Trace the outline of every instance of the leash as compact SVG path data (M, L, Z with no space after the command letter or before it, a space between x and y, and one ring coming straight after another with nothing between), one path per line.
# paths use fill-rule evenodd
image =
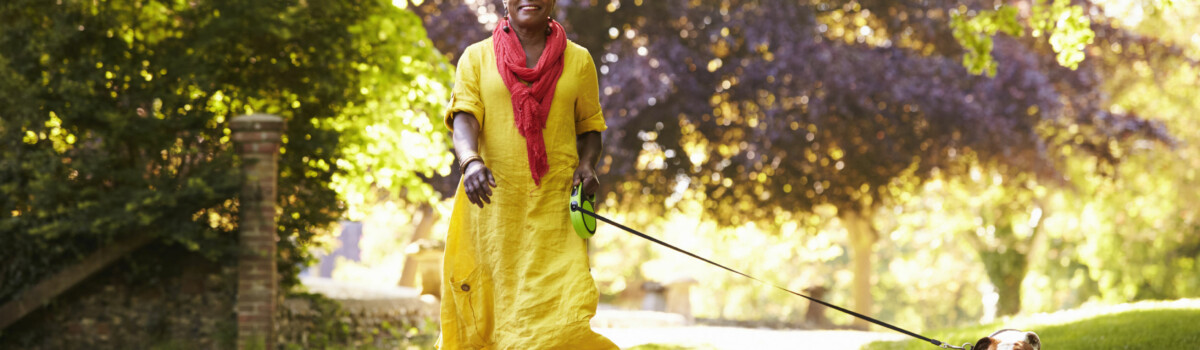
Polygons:
M611 220L594 212L594 196L582 196L580 185L573 188L570 202L571 218L577 234L582 238L587 239L593 236L596 228L595 220L600 220L637 236L733 273L791 294L802 297L808 300L901 333L930 343L941 348L949 349L972 350L973 346L971 343L965 343L962 347L950 345L938 340L932 339L876 319L826 302L763 280L702 257Z

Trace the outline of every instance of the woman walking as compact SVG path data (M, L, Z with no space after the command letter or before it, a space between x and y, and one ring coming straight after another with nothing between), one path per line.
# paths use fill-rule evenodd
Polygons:
M594 194L598 186L595 169L602 147L600 134L606 127L600 105L595 64L586 49L567 40L563 27L548 17L555 7L555 0L503 0L507 14L490 37L467 48L458 63L451 104L445 122L453 131L453 139L463 176L455 198L447 240L443 280L441 349L616 349L614 343L592 331L589 324L599 299L589 268L585 242L572 231L567 203L571 186L582 183L585 193Z

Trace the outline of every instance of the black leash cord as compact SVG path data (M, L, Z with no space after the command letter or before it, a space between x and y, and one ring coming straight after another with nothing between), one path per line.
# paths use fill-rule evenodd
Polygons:
M903 329L873 318L808 296L746 274L699 256L687 251L633 229L627 227L595 213L577 206L572 206L571 210L577 210L594 217L599 220L615 226L633 234L694 258L758 282L809 300L870 322L933 344L940 347L945 343Z

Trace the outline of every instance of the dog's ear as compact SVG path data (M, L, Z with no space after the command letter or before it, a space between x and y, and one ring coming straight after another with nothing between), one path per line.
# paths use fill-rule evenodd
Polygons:
M1026 342L1030 345L1036 350L1041 350L1041 343L1040 338L1035 332L1029 331L1031 332L1026 332Z
M972 350L987 350L992 346L993 339L989 337L984 337L980 339L973 345Z

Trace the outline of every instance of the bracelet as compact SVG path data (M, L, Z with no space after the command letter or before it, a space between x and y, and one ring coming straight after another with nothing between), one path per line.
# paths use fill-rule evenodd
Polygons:
M483 160L479 155L475 154L469 156L462 160L460 164L460 169L461 173L466 174L467 167L470 163L474 161L478 161L482 162Z

